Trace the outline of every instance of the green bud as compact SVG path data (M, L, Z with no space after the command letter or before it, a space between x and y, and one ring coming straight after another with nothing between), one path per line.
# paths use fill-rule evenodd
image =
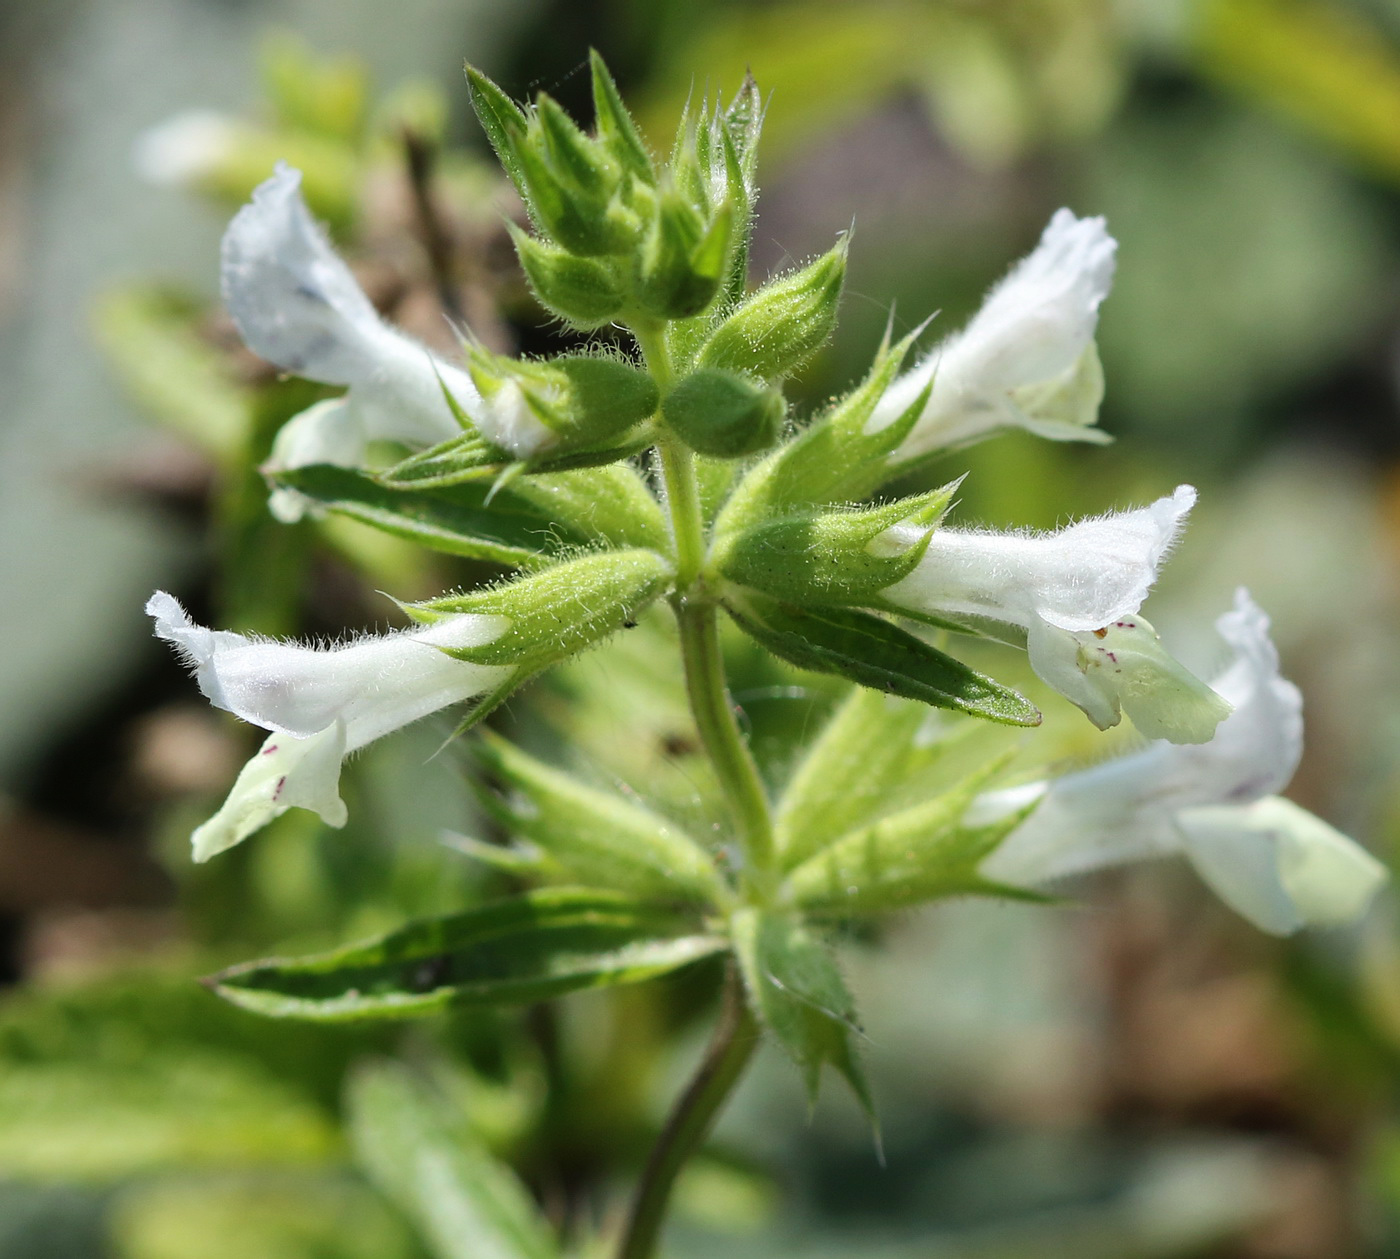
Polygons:
M787 406L781 392L724 371L700 370L686 378L663 400L662 413L666 424L693 449L705 455L728 459L751 454L771 446L779 438Z
M726 578L792 604L866 604L882 590L907 575L919 563L956 487L955 483L922 495L869 508L796 516L769 522L719 540L716 563Z
M495 431L518 434L538 422L560 438L547 447L551 453L613 440L655 412L659 396L656 386L647 374L618 359L579 354L538 362L516 360L474 347L469 356L469 370L483 400L484 411Z
M622 311L625 295L613 265L606 261L581 257L532 237L513 225L508 225L520 262L533 292L543 306L577 328L586 330L608 325Z
M564 248L586 257L625 252L634 242L639 223L629 216L619 194L623 186L623 168L604 145L583 133L556 102L542 93L524 143L519 150L527 207L542 230Z
M590 49L590 61L596 126L599 138L618 162L638 179L654 183L655 175L650 154L620 96L616 84L596 49Z
M450 613L466 612L499 615L510 619L509 628L497 640L479 647L448 649L452 656L482 664L517 665L513 678L531 674L590 646L632 621L664 591L673 574L668 562L654 551L638 549L588 554L514 581L483 590L407 605L403 608L416 622L431 623Z
M848 238L843 238L833 249L809 265L771 282L743 301L715 331L700 351L699 364L764 378L784 377L803 364L823 346L834 330L845 273Z
M690 319L709 306L718 293L727 266L733 227L733 210L726 202L707 225L697 212L675 191L663 193L657 202L642 254L638 301L649 312L665 319Z

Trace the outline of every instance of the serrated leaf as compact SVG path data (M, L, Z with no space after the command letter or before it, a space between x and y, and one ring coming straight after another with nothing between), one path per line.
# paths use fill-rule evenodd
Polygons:
M888 911L958 894L1020 895L983 878L977 868L1034 805L990 825L967 825L963 818L971 801L1007 763L1002 755L934 799L847 834L794 868L786 881L793 898L806 912L823 915L863 914Z
M475 483L428 489L394 489L359 471L327 465L315 465L274 472L275 484L296 490L325 510L352 518L441 552L514 566L535 566L551 554L585 541L529 504L504 490L492 496L490 483Z
M932 768L951 746L979 728L975 723L933 712L921 704L858 686L838 709L802 758L782 796L775 822L777 840L785 867L791 868L846 833L909 805L930 791L925 783Z
M432 1014L453 1006L534 1002L579 989L643 981L722 950L725 943L692 917L637 902L621 894L581 889L545 889L496 902L455 915L417 921L376 939L311 957L252 962L226 970L208 980L213 991L244 1008L273 1017L334 1021Z
M805 609L746 596L741 601L732 598L725 607L744 630L779 657L799 667L843 676L867 687L1006 724L1025 726L1039 725L1040 711L1016 692L979 673L886 620L864 612L840 608Z
M746 907L731 918L734 947L754 1012L801 1069L810 1102L816 1100L822 1066L829 1062L849 1083L861 1104L874 1123L873 1100L850 1038L856 1026L854 1003L827 948L795 919Z
M527 840L551 859L565 882L610 888L643 898L671 902L711 903L723 890L712 857L674 823L612 793L598 790L538 761L500 737L487 732L478 744L478 754L507 790L505 797L487 796L488 805L514 834Z
M373 1183L410 1218L436 1259L554 1259L560 1252L531 1198L512 1170L497 1160L457 1124L450 1126L441 1118L442 1105L400 1065L383 1061L365 1066L351 1078L348 1094L349 1121L356 1158Z

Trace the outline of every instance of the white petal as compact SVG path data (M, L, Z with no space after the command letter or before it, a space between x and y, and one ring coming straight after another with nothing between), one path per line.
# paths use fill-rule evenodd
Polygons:
M133 149L133 159L138 175L151 183L163 186L184 186L217 169L239 139L240 125L227 115L210 110L189 110L177 114L139 134Z
M270 734L256 755L244 766L220 810L192 833L193 859L201 863L242 841L293 806L316 811L329 826L342 827L348 816L338 791L339 772L345 751L345 724L338 722L329 728L302 740L282 733Z
M1301 755L1301 701L1296 688L1278 676L1278 658L1268 638L1268 620L1241 590L1234 609L1217 620L1217 628L1234 649L1235 660L1215 682L1215 690L1235 707L1208 743L1181 746L1158 740L1135 753L1052 780L1039 807L983 866L989 876L1028 886L1092 868L1177 851L1186 843L1187 833L1179 819L1195 817L1197 826L1218 806L1228 806L1231 817L1245 816L1243 808L1285 787ZM1241 840L1230 853L1215 858L1212 876L1233 888L1258 863ZM1308 835L1301 852L1330 854L1332 849ZM1283 882L1290 898L1301 897L1310 882ZM1251 912L1258 918L1266 917L1266 894L1259 892ZM1318 921L1316 911L1309 909L1306 921ZM1264 809L1254 816L1277 817ZM1300 870L1307 862L1291 858ZM1265 887L1256 877L1250 887Z
M147 612L156 620L156 634L176 646L196 674L202 692L215 704L258 726L303 738L317 734L339 721L345 724L347 749L352 750L436 710L483 692L503 681L510 671L507 666L483 666L456 659L438 648L478 646L496 640L509 624L503 617L468 614L447 617L431 626L370 637L339 647L317 648L253 638L194 625L174 598L161 592L148 601Z
M1248 805L1205 807L1183 810L1176 819L1185 839L1185 849L1201 875L1226 902L1265 931L1286 935L1304 926L1337 926L1358 919L1388 875L1384 867L1370 854L1316 816L1281 797L1269 796Z
M1050 534L1004 533L938 529L916 570L882 593L894 604L921 611L986 617L1028 629L1038 620L1069 631L1095 630L1138 610L1197 496L1191 486L1180 486L1175 493L1141 509L1087 519Z
M1117 243L1108 235L1102 218L1079 219L1063 208L1053 216L1038 245L988 295L978 313L961 332L947 339L919 364L895 382L875 410L866 431L877 432L894 422L933 380L933 388L922 416L892 460L899 462L930 450L964 443L999 427L1024 424L1037 407L1033 398L1030 413L1012 396L1014 391L1069 382L1093 340L1099 306L1111 287ZM1062 427L1054 431L1057 437L1082 436Z
M1146 738L1193 744L1209 742L1231 709L1229 702L1183 667L1163 646L1151 624L1134 613L1095 631L1072 633L1041 622L1032 626L1027 637L1028 658L1037 675L1084 711L1101 730L1116 725L1123 710Z
M353 387L351 400L364 436L426 446L458 435L462 430L443 394L445 387L468 416L474 413L480 401L467 372L439 359L409 337L385 324L309 213L300 194L301 173L280 163L275 174L254 191L253 200L233 218L223 240L221 277L224 300L248 347L277 366L308 379Z

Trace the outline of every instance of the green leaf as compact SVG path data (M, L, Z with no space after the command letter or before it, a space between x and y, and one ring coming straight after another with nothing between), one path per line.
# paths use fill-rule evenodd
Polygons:
M864 686L1010 725L1038 726L1042 714L1023 697L882 618L864 612L839 608L804 609L747 596L742 603L732 597L725 607L744 630L778 656L799 667L843 676Z
M505 740L486 732L478 746L480 757L507 790L506 798L488 797L486 802L511 831L540 848L567 882L614 889L643 898L672 902L712 903L724 891L711 856L674 823L612 793L600 791L538 761Z
M624 105L616 85L597 49L590 49L590 61L596 130L614 157L636 177L654 183L655 176L651 156L630 114Z
M706 931L696 918L639 903L621 894L579 889L547 889L499 901L452 916L419 920L379 938L320 955L248 963L217 974L208 981L215 992L242 1007L268 1016L333 1021L431 1014L454 1006L534 1002L579 989L644 981L721 950L725 942Z
M828 915L864 914L888 911L953 895L985 893L1035 899L1040 898L989 882L977 872L980 864L1030 811L1034 804L991 825L967 826L962 820L970 802L1005 765L1008 758L1001 755L935 799L887 817L844 836L794 868L786 883L797 903L809 913Z
M928 796L930 771L952 746L980 728L976 723L933 713L926 706L863 687L855 687L807 751L783 793L775 821L777 840L786 867L794 866L848 832Z
M810 1102L816 1100L822 1066L829 1062L847 1081L874 1123L873 1102L865 1076L851 1043L851 1032L857 1029L854 1003L828 950L797 920L747 907L734 915L731 924L734 946L753 1009L762 1024L771 1030L801 1070Z
M547 555L583 541L531 505L505 490L492 495L490 484L480 482L425 489L394 489L363 473L326 464L278 471L273 475L276 484L297 490L323 508L442 552L514 566L538 565Z
M553 1259L559 1252L549 1230L519 1178L458 1125L444 1123L442 1100L433 1096L399 1064L380 1062L365 1066L351 1078L348 1094L349 1121L356 1158L373 1183L411 1219L436 1259Z

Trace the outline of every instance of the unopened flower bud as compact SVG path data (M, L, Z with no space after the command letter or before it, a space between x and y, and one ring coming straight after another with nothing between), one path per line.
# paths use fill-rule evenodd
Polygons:
M845 275L848 238L844 238L833 249L809 265L769 283L741 303L711 336L699 354L699 364L768 379L787 375L810 359L826 342L834 330Z
M683 380L664 400L662 409L666 424L694 450L716 458L736 458L761 451L774 444L780 435L787 406L781 392L725 371L701 369Z

